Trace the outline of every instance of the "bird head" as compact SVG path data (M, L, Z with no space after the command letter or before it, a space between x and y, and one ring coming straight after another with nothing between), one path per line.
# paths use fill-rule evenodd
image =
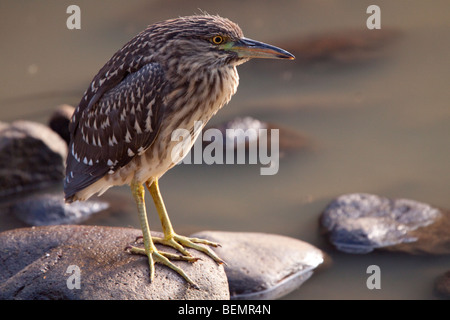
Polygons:
M199 15L179 18L165 21L156 25L155 30L164 35L164 47L161 51L170 54L170 57L163 57L167 61L178 61L188 62L183 64L191 66L199 66L211 67L225 65L230 65L235 66L243 63L253 58L286 59L295 59L293 55L286 51L277 47L244 37L243 33L239 26L228 19L217 16L207 15Z

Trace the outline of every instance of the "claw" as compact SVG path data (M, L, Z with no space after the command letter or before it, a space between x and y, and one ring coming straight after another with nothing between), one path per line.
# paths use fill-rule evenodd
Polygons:
M199 290L200 290L200 287L195 283L190 283L190 284L194 289Z
M176 234L172 237L168 238L152 237L153 242L159 244L169 246L173 248L182 253L182 257L189 258L187 259L176 259L179 260L183 260L193 262L203 259L199 258L194 258L191 253L186 250L185 247L195 249L204 253L209 256L218 263L226 265L225 261L220 258L212 251L208 248L197 244L201 244L208 245L214 247L223 247L218 243L212 242L208 240L196 238L190 238ZM142 236L137 236L135 242L136 242L144 237ZM131 246L127 246L128 250Z
M189 238L175 234L172 237L168 238L151 237L155 244L156 243L172 247L173 248L180 252L185 256L192 256L186 249L185 247L191 248L202 252L207 255L220 264L225 264L225 262L215 254L212 250L207 247L198 244L202 244L209 245L215 247L221 246L217 243L211 242L207 240L195 238Z
M130 246L125 247L133 254L138 254L147 256L149 260L150 276L150 281L153 281L154 277L154 264L158 263L162 264L170 268L175 271L187 281L191 285L196 289L200 289L198 285L188 277L186 273L180 268L173 264L169 259L176 260L180 260L185 261L194 262L198 260L198 258L192 257L173 254L156 250L152 252L147 253L145 249L137 247Z

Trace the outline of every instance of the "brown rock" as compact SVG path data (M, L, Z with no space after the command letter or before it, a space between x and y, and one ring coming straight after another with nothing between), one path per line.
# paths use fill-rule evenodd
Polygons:
M36 190L53 183L62 182L64 175L64 164L67 153L67 146L61 138L49 128L41 124L28 121L17 121L10 124L0 126L0 197L7 196L25 191Z
M174 261L200 286L198 290L189 285L176 273L167 267L156 264L155 280L150 284L147 257L130 254L123 249L128 245L132 244L137 236L141 235L141 231L136 229L87 226L52 226L17 229L0 233L0 271L0 299L67 299L71 300L90 299L213 299L229 299L228 285L224 270L211 259L198 251L192 250L192 254L203 259L193 263ZM76 274L69 266L77 266L80 271L80 289L70 289L67 283L76 284L71 277ZM170 248L164 247L164 251L173 252Z

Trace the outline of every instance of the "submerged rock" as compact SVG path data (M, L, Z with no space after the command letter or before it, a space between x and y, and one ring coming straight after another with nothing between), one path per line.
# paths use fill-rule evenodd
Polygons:
M387 57L390 53L388 48L402 38L402 31L391 28L382 28L376 32L366 29L353 29L334 31L311 35L307 37L300 37L296 36L283 40L279 41L276 45L292 53L297 58L288 64L268 64L256 59L248 68L258 68L258 70L267 70L276 73L292 71L292 65L301 67L303 72L309 69L313 69L315 73L322 70L332 67L346 66L366 63Z
M324 255L322 251L307 243L293 238L279 235L260 233L236 232L204 231L191 235L194 237L203 238L220 243L221 247L212 249L226 262L225 271L228 278L231 299L276 299L288 294L302 285L313 273L314 269L324 262Z
M380 248L393 251L417 252L440 254L450 253L450 237L448 232L450 224L449 214L427 204L407 199L391 199L369 194L348 194L339 197L331 202L324 211L321 218L321 223L328 234L330 241L338 250L349 253L367 253Z
M49 128L44 125L38 123L27 121L17 121L10 124L2 124L0 127L0 197L4 197L30 190L37 190L45 186L62 181L64 177L64 164L67 153L67 145L58 135Z
M80 300L93 299L108 300L143 299L159 299L163 300L180 299L229 299L228 285L223 267L205 255L195 250L189 250L194 256L202 259L192 263L181 261L173 261L179 266L199 285L200 289L196 289L186 283L184 279L172 270L156 263L155 278L150 284L149 278L148 257L133 255L123 250L142 234L138 229L89 226L49 226L10 230L0 233L0 271L0 299L57 299ZM164 246L164 251L175 253L172 249ZM156 236L163 236L158 233L152 233Z
M342 63L346 64L358 62L363 62L378 58L384 54L383 49L400 38L400 31L383 27L383 30L376 30L382 32L372 32L368 29L362 30L348 30L326 34L315 35L287 46L292 47L292 51L296 53L296 63L309 64L321 62L326 62L338 64Z
M303 135L292 129L283 127L274 123L265 122L249 116L237 117L230 120L205 129L216 129L220 131L223 138L222 144L224 149L235 149L244 148L248 153L250 144L258 145L262 138L267 138L268 150L270 152L272 134L273 130L278 130L278 146L280 154L284 154L290 152L297 151L304 148L308 145L308 141ZM211 143L207 141L204 143L204 147Z
M69 204L65 204L63 194L47 194L33 195L24 199L17 201L11 208L12 213L16 215L21 220L29 225L34 226L56 225L65 224L78 224L89 218L93 214L102 211L108 208L109 204L105 202L91 200L80 202L76 202Z

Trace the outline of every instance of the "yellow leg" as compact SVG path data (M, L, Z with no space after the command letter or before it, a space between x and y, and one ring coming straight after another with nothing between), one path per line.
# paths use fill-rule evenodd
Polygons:
M132 191L138 210L140 223L143 234L144 248L130 246L128 248L131 253L146 255L149 261L150 275L150 281L153 281L155 272L154 263L160 263L172 269L182 276L186 281L198 289L198 286L186 275L184 271L169 261L169 259L192 261L197 259L185 256L181 256L165 252L161 252L157 250L152 239L148 222L147 217L144 199L145 190L142 184L133 183L131 186Z
M202 239L194 238L190 238L178 235L174 231L166 210L159 188L158 181L156 178L151 184L147 181L146 185L150 192L154 201L163 228L164 238L153 237L153 242L161 244L171 246L186 256L192 256L183 246L195 249L206 254L219 263L224 263L224 261L217 256L213 251L206 247L200 245L198 244L203 244L215 247L219 246L219 244Z

